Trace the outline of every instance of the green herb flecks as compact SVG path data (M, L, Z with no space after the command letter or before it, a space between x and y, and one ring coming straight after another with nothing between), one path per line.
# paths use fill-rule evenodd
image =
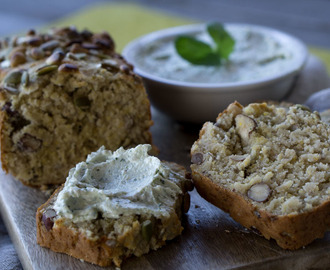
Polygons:
M195 65L199 65L216 66L221 64L222 59L228 60L230 53L234 50L235 41L220 23L212 23L207 25L207 31L210 36L213 40L215 44L215 47L209 44L199 40L193 37L187 36L180 36L176 38L175 43L175 47L177 52L182 58Z

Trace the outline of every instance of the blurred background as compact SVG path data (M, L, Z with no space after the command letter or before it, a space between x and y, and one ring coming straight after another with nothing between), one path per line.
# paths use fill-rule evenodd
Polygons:
M34 0L0 0L0 37L9 35L17 32L24 31L28 28L37 28L43 26L96 4L113 2L122 3L133 3L140 4L149 8L168 12L172 14L203 21L214 20L218 20L224 22L244 22L274 27L292 34L303 40L309 45L326 48L330 48L330 0L279 0L275 1L265 0L168 0L144 0L128 1L124 0L120 1L98 0L58 0L54 1Z

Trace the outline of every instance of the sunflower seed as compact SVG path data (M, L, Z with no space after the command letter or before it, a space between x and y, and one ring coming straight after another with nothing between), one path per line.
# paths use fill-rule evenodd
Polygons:
M64 57L65 56L63 52L59 51L55 52L53 52L46 60L46 64L51 65L59 65L62 61Z
M60 44L58 40L51 40L49 41L44 43L40 45L40 49L44 50L44 51L48 50L52 50L59 46Z
M60 65L58 69L59 72L73 72L78 71L78 67L75 65L67 63Z

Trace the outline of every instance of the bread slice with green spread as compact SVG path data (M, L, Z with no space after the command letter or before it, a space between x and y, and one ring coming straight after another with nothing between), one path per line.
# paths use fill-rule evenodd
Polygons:
M37 238L38 244L57 252L65 253L82 260L103 266L114 264L119 267L123 260L131 255L140 256L164 245L166 241L174 238L181 234L183 227L181 221L183 213L188 211L190 203L188 191L192 189L191 179L186 178L184 168L174 163L162 162L157 158L146 154L151 147L147 145L138 145L137 147L127 150L121 148L114 152L101 148L96 152L89 155L86 161L78 164L70 172L65 184L55 192L49 200L37 210Z
M126 148L142 143L151 143L151 136L149 129L152 124L149 101L141 79L132 72L132 67L120 55L115 52L113 39L106 33L93 33L86 30L80 31L71 27L52 29L45 33L30 31L25 35L0 40L0 125L1 159L2 168L27 185L34 186L63 183L70 168L86 158L88 154L103 145L112 151L122 146Z
M256 229L267 239L274 238L280 247L287 249L297 249L310 243L317 238L322 238L330 226L330 126L325 122L321 120L319 114L311 112L307 107L300 105L286 106L269 105L265 103L254 103L245 107L235 102L219 115L215 123L206 122L200 132L200 137L191 148L192 170L193 180L197 190L205 199L227 212L237 221L246 227Z

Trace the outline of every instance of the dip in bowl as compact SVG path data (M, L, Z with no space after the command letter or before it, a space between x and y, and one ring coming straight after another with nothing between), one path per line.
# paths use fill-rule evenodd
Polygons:
M185 35L192 36L202 41L212 44L212 40L207 33L205 24L182 26L163 30L151 33L137 39L126 46L123 53L126 59L135 66L134 71L143 78L146 87L152 104L159 110L180 121L200 123L210 120L214 120L218 113L227 107L227 105L236 100L243 104L264 100L282 100L290 89L294 82L296 77L306 61L308 53L304 44L296 38L282 32L262 26L228 23L223 26L235 41L234 49L227 61L222 61L220 66L212 66L194 65L179 56L175 48L175 40L178 36Z

